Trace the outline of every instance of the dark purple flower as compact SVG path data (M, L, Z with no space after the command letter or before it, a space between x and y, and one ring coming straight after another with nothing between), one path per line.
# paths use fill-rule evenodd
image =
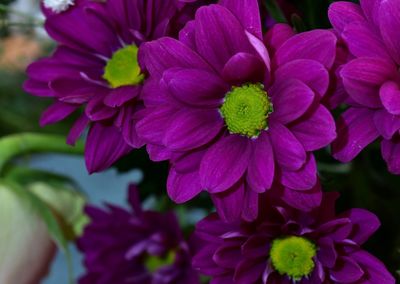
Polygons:
M137 123L137 132L148 144L148 151L153 160L170 160L172 165L168 181L168 193L173 200L180 203L189 200L205 189L211 194L219 212L225 219L235 219L241 215L247 219L255 219L257 212L257 196L271 187L275 178L287 188L286 198L295 206L308 210L320 201L320 193L313 190L317 181L316 164L312 151L325 147L336 137L334 121L330 113L320 102L330 85L329 72L335 60L336 37L331 31L320 30L294 35L293 29L287 25L277 25L270 30L263 43L258 4L256 0L224 0L218 5L212 5L198 9L194 21L189 22L181 32L178 40L167 37L145 44L142 49L143 61L152 79L144 91L145 110L141 111L142 120ZM299 196L303 196L306 202L297 202Z
M78 247L84 255L84 263L87 269L86 274L79 280L79 284L98 284L111 283L120 284L129 283L152 284L199 284L198 274L191 268L191 258L188 245L184 239L176 217L173 213L164 213L149 211L143 211L140 205L137 189L131 185L129 192L129 201L132 211L111 205L106 210L91 206L86 207L86 212L91 219L91 223L85 228L83 236L77 242Z
M394 284L395 280L381 262L360 247L377 229L380 225L379 221L375 215L363 209L352 209L340 215L335 215L335 202L338 195L334 193L325 193L320 207L308 213L291 208L271 196L264 203L258 218L252 222L240 221L233 223L225 223L214 213L197 224L194 238L199 244L199 248L193 259L193 267L198 269L202 273L212 277L211 284L288 284L292 283L305 284Z
M338 138L333 144L333 156L344 163L350 161L356 156L368 145L378 139L381 141L382 155L392 173L400 174L400 75L399 71L400 61L400 40L397 32L400 28L400 6L398 0L360 0L361 5L348 2L337 2L331 5L329 12L329 18L336 31L347 46L351 56L347 63L342 67L339 75L348 94L348 98L346 102L349 107L341 116L338 121Z
M46 17L45 27L48 33L59 45L53 55L33 63L27 70L29 78L25 84L25 90L37 96L54 98L54 103L43 113L40 123L46 125L60 121L84 107L83 112L72 128L67 140L68 144L73 144L89 124L90 128L87 139L85 157L88 170L94 172L106 169L122 156L128 153L133 148L138 148L144 145L144 141L137 136L135 125L139 118L138 111L142 108L141 93L146 81L138 57L139 48L143 42L156 39L168 34L175 35L177 31L189 18L186 13L192 13L188 7L194 8L193 4L186 4L180 0L119 0L97 1L81 0L75 1L45 1L43 10Z

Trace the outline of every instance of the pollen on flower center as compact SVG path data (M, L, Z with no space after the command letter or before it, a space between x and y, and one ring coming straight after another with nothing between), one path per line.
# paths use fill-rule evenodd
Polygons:
M133 85L138 85L144 80L144 76L141 71L138 61L138 48L134 45L130 45L120 49L114 53L111 59L106 64L103 77L113 88L117 88L122 86Z
M317 250L316 246L310 241L304 238L295 236L291 236L285 238L277 239L273 241L270 253L270 258L274 269L282 275L286 275L292 279L297 281L311 273L315 266L313 258L316 254Z
M258 137L261 131L267 129L268 126L267 119L272 110L272 104L262 84L245 84L239 87L233 87L231 91L225 96L224 102L220 110L222 116L230 133L237 134L253 138Z
M176 252L175 251L171 251L164 257L162 257L150 255L146 257L145 261L145 265L148 271L152 273L158 270L159 268L173 264L175 260L176 256Z

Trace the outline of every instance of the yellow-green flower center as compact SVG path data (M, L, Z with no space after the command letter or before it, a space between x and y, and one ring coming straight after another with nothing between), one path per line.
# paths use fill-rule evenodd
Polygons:
M310 275L315 266L313 259L316 254L317 250L316 246L310 241L305 238L294 236L284 238L278 239L273 241L270 253L270 257L273 267L279 274L287 276L296 281L301 280L301 278Z
M229 93L225 97L224 102L220 110L221 114L230 133L245 136L252 138L258 137L261 131L267 129L268 126L267 119L272 110L272 104L262 84L245 84L239 87L233 87Z
M153 273L162 267L170 265L174 263L176 257L176 253L175 251L171 251L164 257L155 256L151 255L148 255L145 260L145 265L147 269L150 273Z
M130 45L120 49L114 53L112 57L107 63L104 70L103 78L108 81L111 87L116 88L123 86L140 84L144 80L144 76L141 71L138 61L138 48L134 45Z

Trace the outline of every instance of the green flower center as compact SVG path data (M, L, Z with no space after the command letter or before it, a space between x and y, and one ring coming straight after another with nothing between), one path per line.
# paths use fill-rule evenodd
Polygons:
M310 241L304 238L295 236L291 236L281 239L277 239L273 241L270 253L270 257L273 267L282 275L286 275L296 281L301 280L301 278L307 276L313 271L315 265L313 258L316 254L317 250L316 246Z
M174 263L176 257L176 253L175 251L171 251L164 257L155 256L151 255L148 255L145 260L145 265L147 269L150 273L154 273L155 272L162 267L170 265Z
M144 80L144 76L141 71L138 61L138 48L134 45L130 45L120 49L114 53L112 57L107 63L105 67L103 77L113 88L117 88L123 86L140 84Z
M262 84L245 84L239 87L233 87L229 93L225 96L223 105L220 109L221 114L224 119L229 132L233 134L237 134L251 138L257 138L261 131L268 128L267 119L272 110L272 104Z

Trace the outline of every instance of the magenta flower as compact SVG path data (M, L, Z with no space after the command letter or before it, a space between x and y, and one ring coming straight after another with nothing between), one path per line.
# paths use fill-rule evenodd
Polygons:
M382 155L392 173L400 174L400 95L399 86L400 42L397 32L400 28L400 6L397 0L373 1L361 0L361 6L353 3L339 2L332 4L329 11L330 20L336 31L346 44L351 56L350 60L343 66L340 72L340 77L348 94L347 104L349 107L338 120L338 138L333 144L333 156L344 163L350 161L356 156L368 145L378 139L381 141Z
M227 0L215 5L199 8L195 17L180 33L179 41L168 37L144 44L142 50L143 61L152 79L144 93L145 110L141 111L142 120L137 123L138 134L148 143L148 150L153 160L171 160L171 166L168 182L168 193L175 202L185 202L204 190L209 191L222 217L231 220L242 216L247 219L255 219L257 212L257 195L270 188L275 179L287 187L283 198L294 206L308 210L320 202L320 192L316 191L317 173L315 160L312 151L325 147L336 137L334 121L330 113L320 102L329 87L329 70L333 65L335 58L336 37L329 31L319 30L296 35L288 25L277 25L269 31L263 44L258 3L254 0Z
M320 207L308 213L291 208L271 196L264 202L258 218L254 222L239 221L232 223L225 223L214 213L197 224L194 238L199 244L198 251L193 258L193 267L198 269L201 273L211 276L211 283L226 284L288 284L292 283L307 284L340 284L344 283L355 284L377 283L382 284L394 284L395 280L380 261L361 248L362 244L376 231L380 224L375 215L363 209L352 209L340 215L335 215L335 202L338 195L334 193L325 193Z
M128 283L155 284L199 284L198 274L191 267L191 258L188 244L184 239L176 217L173 213L162 213L142 210L136 187L131 186L129 192L129 202L132 208L132 212L109 204L107 210L89 206L85 209L92 222L86 227L83 235L78 241L78 247L84 255L84 262L88 272L79 280L79 284L92 284L113 283L117 284Z
M139 148L145 144L137 135L135 125L139 118L138 111L142 108L141 93L146 80L142 72L142 66L138 59L138 49L143 42L161 37L167 34L177 34L176 29L187 20L186 13L191 9L180 0L142 0L134 1L124 0L92 1L81 0L73 2L67 2L61 6L49 1L45 3L46 29L49 35L59 44L52 56L33 63L27 70L29 77L24 87L26 91L37 96L54 98L54 103L43 113L40 123L44 125L55 123L84 107L83 112L72 128L67 140L68 144L73 144L89 124L90 128L87 139L85 157L88 170L94 172L106 169L122 156L130 152L132 148Z

